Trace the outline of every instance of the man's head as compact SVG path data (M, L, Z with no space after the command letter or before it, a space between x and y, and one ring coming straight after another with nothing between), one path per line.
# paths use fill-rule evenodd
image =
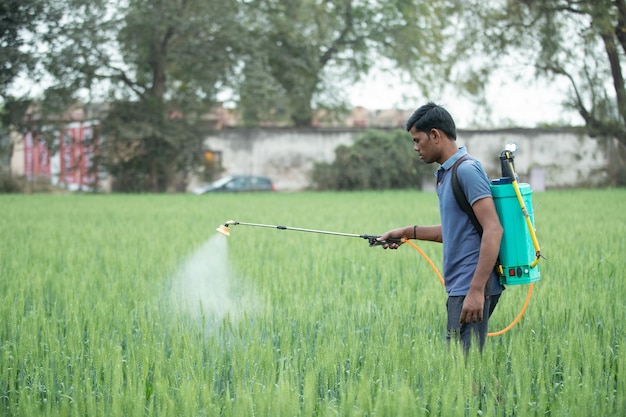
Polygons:
M432 102L430 102L416 110L407 122L406 129L411 133L414 143L414 150L419 153L421 159L426 163L430 163L437 162L441 164L457 151L456 141L456 131L455 124L452 117L446 110Z
M411 128L415 128L416 131L420 132L430 133L432 129L438 129L445 133L451 140L456 140L456 128L454 120L448 111L442 107L432 102L429 102L416 110L407 121L406 126L406 131L411 131Z

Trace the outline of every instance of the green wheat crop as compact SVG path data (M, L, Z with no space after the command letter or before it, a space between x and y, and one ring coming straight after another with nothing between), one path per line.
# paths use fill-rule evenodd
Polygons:
M15 416L525 416L623 416L626 409L626 189L536 192L533 198L537 234L545 259L528 309L521 321L505 335L489 338L482 355L472 350L469 355L445 342L445 292L427 262L407 244L395 252L369 247L365 239L246 226L231 226L230 238L217 233L214 229L228 220L360 234L379 234L395 226L439 223L437 199L434 193L398 192L108 196L72 195L0 196L0 415ZM508 287L490 323L492 332L505 327L515 318L525 300L528 285ZM441 247L433 243L418 243L437 266L441 267Z

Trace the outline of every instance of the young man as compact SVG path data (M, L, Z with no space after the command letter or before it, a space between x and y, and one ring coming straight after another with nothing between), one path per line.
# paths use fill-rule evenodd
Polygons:
M436 172L441 224L430 226L408 226L391 230L383 234L379 239L400 238L443 242L443 273L447 294L447 340L460 340L466 350L470 347L472 338L478 338L481 351L488 331L488 319L496 304L503 289L494 270L499 250L503 230L496 212L490 189L490 182L479 161L469 155L464 147L458 148L456 141L456 129L454 121L448 111L434 103L430 102L415 111L406 124L406 129L413 136L414 149L426 164L437 163L441 166ZM459 182L483 230L482 239L467 215L459 206L454 196L451 184L452 167L460 158L464 158L457 169ZM399 243L383 244L383 248L398 249Z

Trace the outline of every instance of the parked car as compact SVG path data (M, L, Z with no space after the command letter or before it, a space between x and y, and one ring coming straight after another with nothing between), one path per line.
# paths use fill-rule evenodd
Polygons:
M236 192L269 191L276 191L272 181L269 177L262 176L242 175L232 175L223 177L207 185L195 188L192 192L199 195L207 193L218 192Z

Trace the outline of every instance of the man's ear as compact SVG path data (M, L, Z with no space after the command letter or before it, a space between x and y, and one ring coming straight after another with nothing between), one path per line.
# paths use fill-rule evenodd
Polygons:
M438 129L434 128L432 128L429 133L429 137L430 135L433 139L433 141L438 143L440 141L441 137L441 133Z

